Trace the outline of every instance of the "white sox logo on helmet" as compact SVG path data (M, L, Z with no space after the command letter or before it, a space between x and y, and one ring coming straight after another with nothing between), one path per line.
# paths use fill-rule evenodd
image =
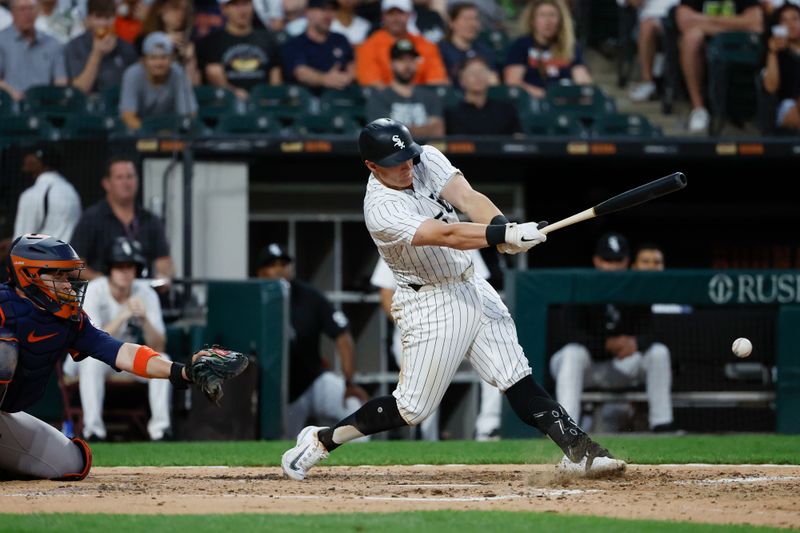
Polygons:
M394 146L401 148L399 149L404 149L405 147L405 143L400 139L399 135L394 135L393 134L392 139L394 142Z

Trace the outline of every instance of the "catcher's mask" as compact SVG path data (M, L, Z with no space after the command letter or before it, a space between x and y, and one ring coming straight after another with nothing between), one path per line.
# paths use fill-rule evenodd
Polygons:
M7 265L11 284L21 290L24 295L40 307L56 316L75 321L79 320L88 281L80 278L85 265L72 247L65 242L50 236L41 234L27 234L17 238L12 244L7 261Z

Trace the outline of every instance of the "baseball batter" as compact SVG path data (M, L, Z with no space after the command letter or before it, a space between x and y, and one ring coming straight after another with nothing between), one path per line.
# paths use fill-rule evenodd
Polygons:
M366 225L381 255L392 270L399 286L392 301L392 315L401 334L403 356L398 385L392 395L374 398L332 428L308 426L299 434L296 445L282 455L282 469L291 479L304 480L309 470L342 444L367 435L407 425L418 425L437 408L461 361L466 358L482 378L505 393L514 411L523 421L548 435L565 453L558 468L582 474L625 470L625 463L613 457L585 434L560 406L531 377L532 370L517 340L515 325L497 292L484 280L474 274L471 258L465 250L494 246L506 253L520 253L547 240L536 223L511 224L488 198L472 188L460 171L435 147L417 145L406 126L390 119L378 119L365 126L359 137L359 152L370 173L363 207ZM459 222L455 208L465 213L474 223Z
M29 234L17 238L12 245L5 266L9 272L10 283L0 283L0 478L35 478L69 480L82 480L91 469L92 457L88 444L80 438L69 439L48 424L24 412L42 397L55 364L69 352L76 359L91 356L118 370L124 370L142 377L168 379L176 388L185 388L193 382L214 400L221 396L221 381L240 373L248 363L245 355L214 349L198 351L189 365L168 361L147 346L122 342L94 327L81 308L87 281L79 278L85 264L69 244L46 235Z

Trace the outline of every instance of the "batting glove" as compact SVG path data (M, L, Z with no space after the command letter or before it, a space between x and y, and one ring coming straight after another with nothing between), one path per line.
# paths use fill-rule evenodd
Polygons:
M545 242L547 239L546 235L538 230L538 224L534 222L520 224L510 223L506 225L505 242L510 245L521 249L521 251L526 251L538 244Z

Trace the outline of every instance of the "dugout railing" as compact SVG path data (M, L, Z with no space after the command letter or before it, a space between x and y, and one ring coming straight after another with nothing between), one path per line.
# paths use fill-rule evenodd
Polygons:
M679 337L663 341L680 349L673 349L673 363L686 357L706 360L707 364L693 367L693 372L701 374L688 391L676 378L673 382L673 398L677 405L699 406L713 404L744 410L756 405L767 405L774 413L774 430L780 433L800 433L800 419L797 415L800 400L800 276L793 270L669 270L662 272L601 272L589 269L544 269L508 273L506 284L506 300L517 324L519 340L534 370L534 379L553 389L547 365L554 347L549 343L548 317L553 306L595 304L611 302L622 304L672 304L681 308L694 310L700 329L689 342ZM738 336L746 336L753 329L762 339L748 362L761 362L770 375L761 386L742 387L732 380L728 391L715 377L740 362L729 350L735 332L741 332ZM503 437L525 437L538 433L522 424L506 407L503 416ZM607 400L611 399L644 400L644 393L640 391L609 392L593 391L583 399ZM689 325L694 318L691 313L682 319Z

